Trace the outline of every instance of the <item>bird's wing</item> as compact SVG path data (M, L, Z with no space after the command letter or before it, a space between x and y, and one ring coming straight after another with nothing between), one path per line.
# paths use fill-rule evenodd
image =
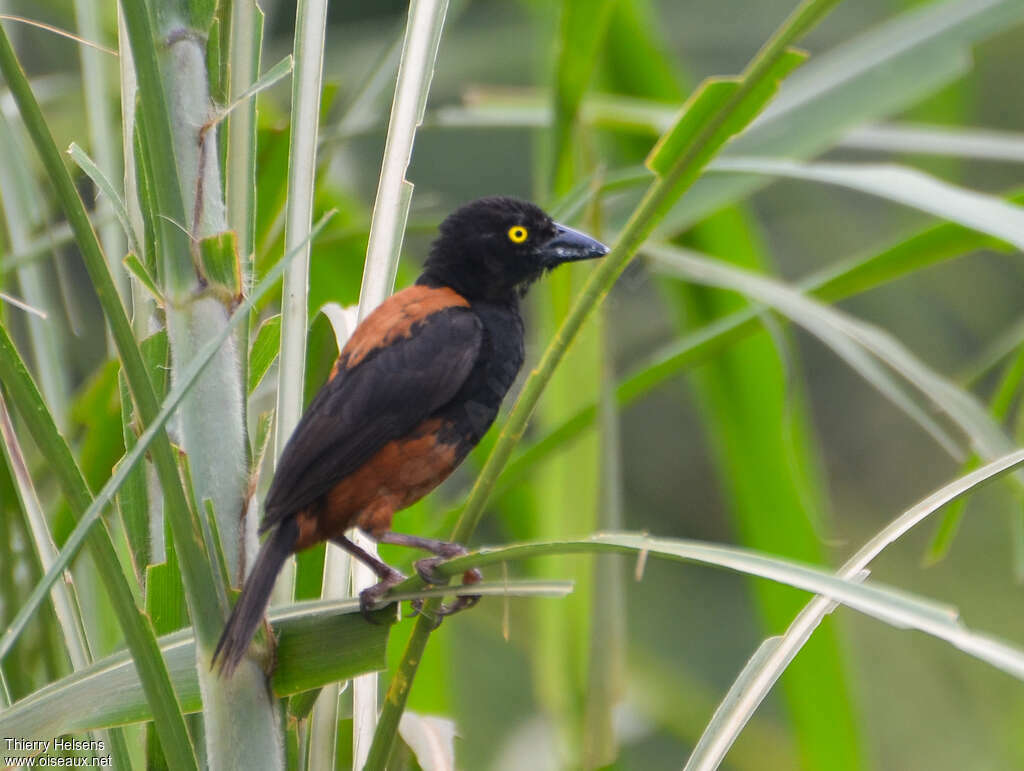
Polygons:
M478 358L483 336L482 323L459 296L447 289L460 303L437 308L437 302L412 305L400 293L391 298L361 324L340 355L336 371L311 402L282 453L266 500L261 532L317 500L373 456L385 443L404 436L456 395Z

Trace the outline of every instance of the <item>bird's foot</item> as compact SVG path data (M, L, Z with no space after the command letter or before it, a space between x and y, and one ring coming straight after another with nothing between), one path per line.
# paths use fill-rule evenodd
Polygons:
M434 585L443 585L447 583L448 578L437 573L436 567L450 556L458 556L466 551L463 547L453 544L457 548L451 555L423 559L416 562L415 567L418 574L426 583ZM444 617L472 607L478 603L481 595L460 595L450 603L441 605L436 612L435 622L435 629ZM482 574L476 567L464 572L462 582L464 586L482 581ZM412 603L414 614L421 612L423 604L422 600L417 600Z
M376 624L381 623L374 618L373 612L389 604L383 601L391 588L405 580L405 576L400 572L388 566L388 573L382 576L379 582L361 591L359 596L360 602L360 612L366 620Z

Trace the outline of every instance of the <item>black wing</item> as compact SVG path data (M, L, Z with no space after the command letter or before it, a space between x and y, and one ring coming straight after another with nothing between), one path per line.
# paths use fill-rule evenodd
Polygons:
M455 396L467 378L478 357L483 336L482 325L475 313L465 307L450 307L434 313L417 322L410 335L377 348L349 370L341 369L315 396L283 450L267 497L260 532L267 530L283 518L313 503L373 456L385 443L404 436Z

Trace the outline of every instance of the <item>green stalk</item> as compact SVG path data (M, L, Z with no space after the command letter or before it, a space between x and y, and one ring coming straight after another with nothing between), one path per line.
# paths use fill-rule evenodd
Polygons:
M665 172L653 182L619 235L611 251L590 275L568 315L525 385L472 489L470 496L451 537L452 541L464 543L472 536L481 517L490 492L524 432L541 394L584 322L604 298L658 222L698 176L701 170L728 139L749 122L773 93L761 91L783 59L788 46L831 11L842 0L804 0L748 65L735 89L710 117L697 128L697 132L675 158L665 159L669 164ZM376 770L384 768L394 746L399 721L432 625L427 619L437 610L440 600L425 603L424 611L418 618L398 671L391 682L366 768ZM674 128L664 136L675 138Z
M256 214L256 172L257 118L256 99L254 94L243 104L237 106L227 118L227 145L225 161L225 202L228 227L236 234L240 267L241 288L243 296L253 284ZM227 96L228 104L234 104L258 79L261 60L264 15L254 0L235 0L230 7L230 28L228 37L229 77ZM258 549L257 528L257 513L246 506L244 519L240 524L239 542L244 546L243 565L250 561L246 558ZM249 378L250 320L237 327L235 344L240 356L241 379L244 384ZM241 406L243 424L248 424L248 401L244 393ZM252 460L250 455L248 466L251 474Z
M175 8L160 6L160 30L143 0L125 0L123 6L139 83L142 149L152 169L152 190L156 203L158 264L162 266L174 379L181 379L211 340L225 340L231 330L226 305L216 296L202 294L202 239L215 237L227 230L219 164L216 121L210 96L204 35L212 18L196 13L178 17ZM255 661L247 661L231 680L222 680L210 669L210 658L227 610L220 574L188 504L181 510L183 526L187 515L191 541L183 551L175 526L175 545L182 565L197 635L196 653L203 699L207 761L212 768L277 768L284 761L275 704L264 688L264 675ZM247 489L247 442L243 408L244 388L238 350L230 339L216 347L213 364L201 373L198 387L184 395L181 413L182 438L192 471L195 512L206 512L206 501L212 502L230 574L238 576L243 557L238 533ZM207 581L201 587L190 582L188 570L204 572ZM194 596L201 592L208 607L197 613ZM144 423L150 422L153 413L142 412ZM156 444L158 469L160 443Z
M299 0L296 11L295 39L293 48L294 66L292 81L292 116L289 153L284 246L287 252L299 244L306 244L286 272L282 288L281 341L274 458L279 456L302 413L306 348L309 258L308 236L312 219L327 4L326 0Z
M593 631L587 641L588 653L583 720L582 765L588 769L605 768L617 759L619 746L614 723L614 708L625 697L627 634L627 621L622 557L614 555L601 555L593 560L593 588L589 611ZM620 413L614 396L614 376L611 363L606 357L602 364L599 415L601 426L600 513L599 527L600 531L615 531L623 528L624 500L622 458L620 434ZM606 319L604 325L605 347L608 339Z

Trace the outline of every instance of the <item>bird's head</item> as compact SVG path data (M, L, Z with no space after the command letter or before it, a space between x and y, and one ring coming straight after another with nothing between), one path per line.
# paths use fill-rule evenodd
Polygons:
M608 248L589 236L555 222L543 210L529 202L507 197L489 197L476 200L459 208L442 222L438 236L431 248L420 283L435 283L450 286L471 300L503 300L519 297L546 271L566 262L595 258L607 254Z

